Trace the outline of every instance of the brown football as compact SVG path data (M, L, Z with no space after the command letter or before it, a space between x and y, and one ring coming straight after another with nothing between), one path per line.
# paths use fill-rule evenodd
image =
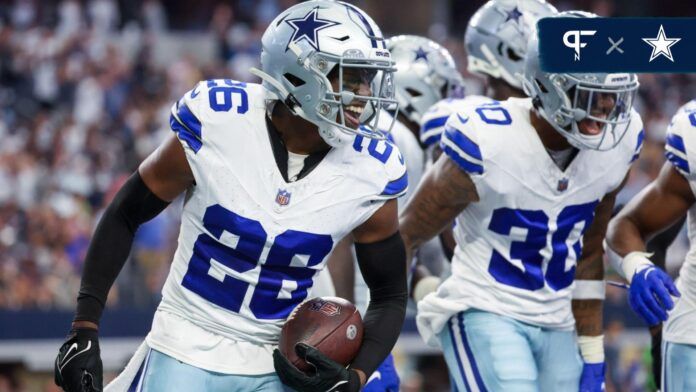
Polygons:
M297 343L303 342L316 348L333 360L345 366L349 364L355 357L361 345L363 336L363 326L360 314L354 305L345 299L334 297L317 297L301 303L291 314L282 328L279 343L279 350L299 369L306 372L313 370L313 367L297 356L294 348Z

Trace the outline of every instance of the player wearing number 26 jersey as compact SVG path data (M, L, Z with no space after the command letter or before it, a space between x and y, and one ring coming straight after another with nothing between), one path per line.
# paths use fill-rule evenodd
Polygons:
M398 232L397 199L407 191L408 176L402 155L377 127L388 115L383 109L398 104L393 96L394 63L377 26L362 10L340 1L316 0L295 5L278 16L263 35L262 70L252 69L264 84L248 84L225 79L202 81L172 106L170 123L173 133L131 176L104 214L88 251L73 329L55 361L56 383L68 391L102 391L98 338L98 324L108 290L127 257L135 229L165 208L179 193L185 195L178 246L149 335L122 374L105 389L109 391L285 391L358 391L395 345L405 313L407 295L404 245ZM355 239L357 259L372 298L364 319L364 339L349 369L310 345L297 344L297 355L314 365L317 371L310 375L298 370L277 348L281 328L294 308L310 296L314 281L336 243L349 234Z
M636 74L547 74L539 68L536 40L532 40L525 61L524 87L531 98L516 98L461 109L448 118L440 143L443 154L426 175L401 218L401 230L408 248L414 248L456 218L454 233L456 243L451 276L418 303L417 329L428 343L441 346L457 389L472 391L556 391L565 390L600 391L603 387L603 357L601 336L601 308L594 299L601 299L603 266L601 242L615 197L642 145L642 121L631 105L638 84ZM575 286L575 278L594 280ZM580 337L576 343L575 326Z

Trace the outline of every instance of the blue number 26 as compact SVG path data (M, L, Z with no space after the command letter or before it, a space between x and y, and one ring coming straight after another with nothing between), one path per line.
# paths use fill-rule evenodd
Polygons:
M275 237L272 243L267 244L268 236L260 222L243 217L217 204L207 208L203 218L203 225L210 234L201 233L194 244L193 254L182 282L183 286L211 302L233 312L239 312L249 287L253 283L254 290L248 307L257 319L282 319L287 317L297 304L306 298L316 270L309 267L319 264L331 251L333 244L331 236L288 230ZM257 267L266 246L270 246L257 278L251 273L244 275ZM299 260L292 264L293 259Z
M552 289L557 291L567 287L573 282L575 271L575 266L566 271L566 261L570 250L567 242L573 230L580 230L578 241L571 246L578 260L581 256L581 240L582 236L594 218L594 210L599 201L565 207L559 214L556 220L556 229L551 238L551 255L545 272L543 270L544 257L541 252L547 245L547 237L549 233L549 218L545 212L540 210L522 210L506 208L501 208L494 211L488 228L499 235L510 236L512 228L519 228L528 230L524 241L512 241L509 254L510 259L519 260L523 268L521 269L497 251L493 250L488 270L491 275L499 282L507 285L526 290L535 290L543 288L545 283Z

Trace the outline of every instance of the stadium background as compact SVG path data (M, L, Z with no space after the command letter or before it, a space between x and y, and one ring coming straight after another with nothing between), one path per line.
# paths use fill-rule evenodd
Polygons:
M52 361L71 320L82 263L91 233L102 211L124 180L167 134L169 106L199 80L224 77L244 81L256 81L247 69L258 62L261 36L269 20L296 1L288 0L189 1L129 0L0 0L0 391L57 391L52 382ZM108 379L121 368L148 328L175 248L181 202L175 202L161 215L141 228L136 237L131 257L112 290L102 326L104 365ZM353 2L371 14L387 36L403 33L426 35L449 48L466 79L467 94L481 93L482 81L467 72L462 37L469 17L484 1L431 0L375 0ZM637 108L644 118L647 141L618 203L624 203L656 176L663 162L663 137L669 119L678 107L696 95L696 79L690 75L641 75ZM648 333L629 310L623 290L609 287L605 309L608 391L641 391L650 389ZM447 391L448 379L443 360L419 340L411 314L395 351L404 391ZM696 16L696 4L674 0L550 1L561 10L581 8L605 16ZM667 269L675 275L688 245L684 230L667 253Z

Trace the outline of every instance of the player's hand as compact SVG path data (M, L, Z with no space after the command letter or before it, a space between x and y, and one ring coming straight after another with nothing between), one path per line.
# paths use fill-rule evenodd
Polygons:
M600 363L584 363L580 381L579 392L601 392L605 391L605 362Z
M97 330L89 328L76 328L71 331L66 342L62 345L60 349L54 365L54 382L68 392L93 392L102 391L103 387L102 372L102 362L100 356L100 351Z
M314 374L309 375L299 370L276 348L273 354L274 362L274 366L280 380L286 385L299 392L310 391L315 392L327 392L331 391L348 392L355 392L359 391L361 386L358 374L353 370L349 370L327 357L314 347L299 342L295 347L297 355L315 368Z
M633 276L629 290L629 303L633 310L644 319L649 326L653 326L667 320L667 311L674 307L674 303L670 295L679 297L680 294L670 277L664 271L652 265L638 270Z

